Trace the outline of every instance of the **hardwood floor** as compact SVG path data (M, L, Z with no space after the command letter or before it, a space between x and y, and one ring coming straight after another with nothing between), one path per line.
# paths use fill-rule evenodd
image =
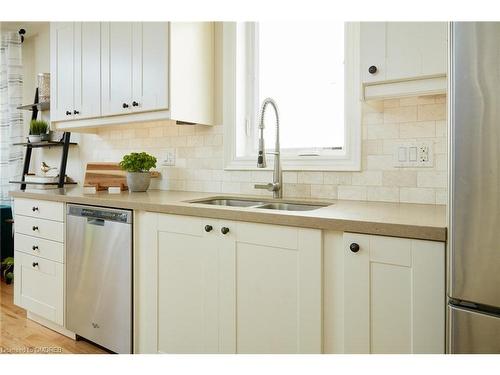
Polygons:
M8 285L0 281L0 354L5 353L38 353L57 354L61 353L74 354L97 354L106 353L105 351L85 341L75 341L69 338L27 319L25 310L18 307L13 304L13 285Z

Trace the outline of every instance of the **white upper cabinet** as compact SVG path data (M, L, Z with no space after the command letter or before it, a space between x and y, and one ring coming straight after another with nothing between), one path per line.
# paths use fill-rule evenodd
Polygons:
M51 23L51 121L63 121L73 118L74 102L74 45L75 27L73 22Z
M360 46L361 50L361 75L365 90L364 94L366 99L426 94L444 93L446 89L447 59L447 22L361 22Z
M133 71L132 90L132 111L137 112L169 108L169 47L169 27L168 23L162 22L145 22L147 23L137 24L134 30L132 73Z
M95 40L99 38L101 30L101 24L98 22L79 22L75 24L75 62L74 67L75 71L74 96L74 108L73 113L75 119L79 119L97 117L101 115L101 96L100 85L101 79L100 64L101 48L100 43L96 44Z
M99 41L100 31L100 23L94 22L83 23L78 22L51 23L51 121L60 121L97 117L101 115L100 85L100 43L95 43L96 37Z
M180 23L156 22L107 22L103 23L52 23L51 69L53 110L51 119L56 129L67 130L89 129L105 125L168 119L180 122L213 125L215 120L214 95L214 23L208 22Z
M134 23L128 22L108 22L102 24L102 31L101 35L102 45L102 113L104 116L109 115L122 114L131 112L132 90L132 76L134 28Z
M123 22L115 23L108 22L103 24L102 35L102 71L103 115L116 115L129 113L168 109L169 79L168 73L169 63L168 55L169 51L169 24L164 22L130 23Z

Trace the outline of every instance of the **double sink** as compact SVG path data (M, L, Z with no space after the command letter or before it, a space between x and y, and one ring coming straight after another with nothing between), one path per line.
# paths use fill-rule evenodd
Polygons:
M280 201L265 201L246 199L223 197L225 198L218 197L216 198L211 198L202 200L192 201L190 203L202 204L219 206L236 207L256 208L260 209L284 211L310 211L331 205L333 203L325 203L321 202L307 203L290 202Z

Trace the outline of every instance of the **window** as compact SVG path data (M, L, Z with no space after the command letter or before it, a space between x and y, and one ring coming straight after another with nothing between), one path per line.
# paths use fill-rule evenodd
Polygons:
M225 110L224 117L226 138L233 142L226 142L226 166L229 170L255 167L258 142L258 127L261 103L267 97L275 98L280 114L280 138L283 169L360 170L360 124L359 83L359 26L353 23L329 22L278 21L272 22L224 24L224 74L226 83L232 82L230 91L224 91ZM275 142L274 112L270 110L266 112L264 135L266 148L271 151ZM268 164L272 165L272 157L268 157Z

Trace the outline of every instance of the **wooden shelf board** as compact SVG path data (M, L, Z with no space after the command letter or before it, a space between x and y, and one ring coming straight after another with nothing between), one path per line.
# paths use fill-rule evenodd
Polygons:
M33 107L35 107L39 110L42 111L51 109L50 108L50 102L42 102L38 103L34 103L25 105L18 106L17 109L24 110L33 110Z

